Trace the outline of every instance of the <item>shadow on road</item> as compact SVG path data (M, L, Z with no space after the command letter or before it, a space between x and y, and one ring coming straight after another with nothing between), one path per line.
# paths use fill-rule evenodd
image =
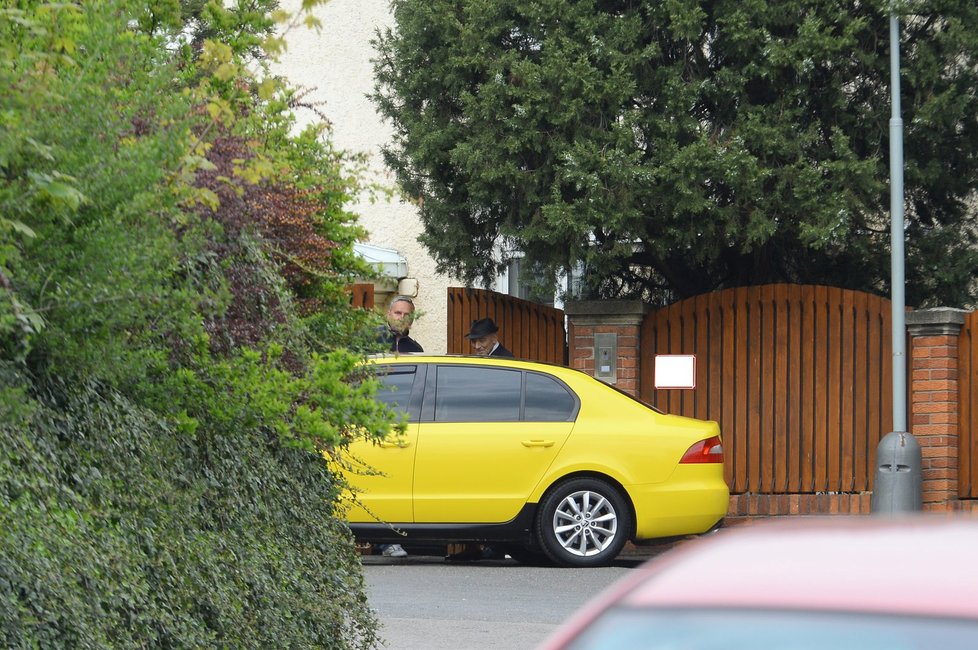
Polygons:
M450 566L471 567L519 567L524 565L508 557L504 559L491 559L463 562L445 560L445 546L419 546L403 545L408 553L408 557L398 558L385 557L377 553L362 555L363 565L430 565L434 564ZM677 540L645 546L637 546L629 544L615 560L611 566L625 568L634 568L651 559L680 544L684 540Z

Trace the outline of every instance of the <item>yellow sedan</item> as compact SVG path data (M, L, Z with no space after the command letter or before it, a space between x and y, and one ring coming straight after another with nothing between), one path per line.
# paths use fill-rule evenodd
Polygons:
M359 541L416 544L467 542L489 543L519 560L547 560L563 566L604 566L613 561L627 542L703 533L717 526L726 514L729 492L723 477L723 454L718 423L665 414L579 371L554 365L501 358L404 355L372 359L382 385L378 397L406 416L406 431L379 444L358 441L349 450L355 465L346 471L360 503L349 510L349 524Z

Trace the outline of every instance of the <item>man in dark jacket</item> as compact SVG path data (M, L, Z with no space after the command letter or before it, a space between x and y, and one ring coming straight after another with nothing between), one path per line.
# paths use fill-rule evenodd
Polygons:
M514 357L513 353L499 343L497 333L499 328L490 317L473 321L470 331L466 336L471 342L474 350L476 354L481 356L510 357Z
M383 326L379 329L378 337L381 342L389 346L390 351L397 352L423 352L422 346L408 335L414 316L415 307L411 298L403 295L399 295L394 297L390 303L386 316L388 326Z
M410 352L423 352L422 346L408 335L414 316L415 307L411 298L403 295L397 295L391 301L386 315L387 325L379 328L378 339L393 352L403 353ZM398 544L380 544L376 546L376 550L386 557L399 558L405 557L409 554Z

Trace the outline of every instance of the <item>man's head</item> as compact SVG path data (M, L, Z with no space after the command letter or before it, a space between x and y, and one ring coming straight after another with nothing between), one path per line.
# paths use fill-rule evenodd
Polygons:
M475 339L471 339L472 346L476 354L482 356L489 356L498 341L498 338L496 334L488 334L488 335Z
M481 356L489 356L498 341L498 328L491 318L485 318L479 320L473 321L469 334L466 335L471 342L475 353Z
M403 335L407 335L414 318L413 316L415 309L412 299L406 296L395 296L392 300L389 306L386 317L389 325L392 330Z

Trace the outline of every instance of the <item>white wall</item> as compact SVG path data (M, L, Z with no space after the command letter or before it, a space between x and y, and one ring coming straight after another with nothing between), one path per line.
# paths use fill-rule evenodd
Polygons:
M332 0L314 11L323 25L320 33L300 26L287 35L288 50L273 69L275 73L287 77L293 85L314 89L306 98L312 102L326 102L320 108L332 122L334 143L339 149L367 153L374 180L393 188L394 180L383 164L379 149L391 138L391 129L384 123L367 96L374 88L372 62L374 52L370 42L377 28L391 25L393 21L387 0ZM461 284L435 272L435 264L417 238L422 229L415 207L397 198L387 200L382 197L372 204L366 196L347 208L359 215L361 224L370 232L368 243L397 250L408 260L408 274L418 280L420 292L414 302L421 316L410 332L429 353L444 354L447 349L447 287ZM282 9L294 13L301 7L301 0L282 0ZM319 118L311 114L299 113L300 125Z

